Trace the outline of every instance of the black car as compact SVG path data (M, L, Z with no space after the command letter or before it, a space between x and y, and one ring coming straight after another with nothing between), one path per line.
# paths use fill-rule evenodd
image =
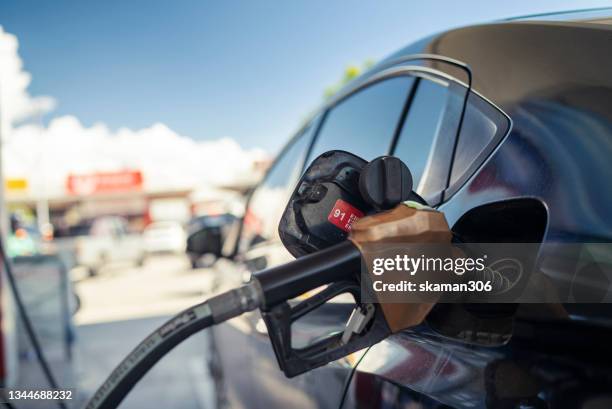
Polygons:
M189 221L187 228L187 235L186 252L194 269L203 264L204 266L214 262L215 258L222 255L222 245L231 230L236 218L233 214L220 214L218 215L205 215L196 217ZM212 261L207 262L202 259L209 255Z
M328 101L289 142L249 200L236 255L218 274L228 288L247 278L249 273L293 259L279 241L277 227L287 199L305 166L325 150L342 149L368 160L388 153L399 157L412 169L416 192L445 214L451 228L478 242L580 243L610 243L612 239L612 10L536 17L460 28L430 36L387 57ZM250 313L214 328L214 353L211 366L217 382L220 403L239 408L568 408L612 408L612 309L606 304L566 304L562 315L543 304L510 309L493 305L443 304L436 306L423 326L399 333L369 348L289 380L279 369L260 312ZM351 307L340 297L292 325L293 342L301 346L326 333L343 329ZM546 265L546 254L540 254L541 269L564 278L565 266ZM460 115L464 100L468 102L463 122Z

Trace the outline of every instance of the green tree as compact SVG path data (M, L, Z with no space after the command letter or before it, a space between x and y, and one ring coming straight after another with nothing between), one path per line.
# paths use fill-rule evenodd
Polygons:
M327 87L324 91L324 96L327 100L334 95L345 85L366 71L374 65L374 60L366 60L361 67L355 65L351 65L347 66L341 79L335 84Z

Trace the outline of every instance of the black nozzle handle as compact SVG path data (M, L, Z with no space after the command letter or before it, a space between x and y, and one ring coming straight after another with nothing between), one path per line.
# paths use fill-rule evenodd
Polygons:
M341 280L346 280L359 275L361 266L361 254L355 245L350 240L346 241L308 255L304 256L285 264L260 271L253 274L253 278L259 282L263 295L263 300L261 309L265 311L274 306L320 286Z

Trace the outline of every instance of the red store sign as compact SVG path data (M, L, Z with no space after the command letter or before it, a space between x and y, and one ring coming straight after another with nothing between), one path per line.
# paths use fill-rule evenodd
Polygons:
M117 172L102 172L83 175L69 175L67 180L66 187L68 193L74 195L87 195L101 193L112 193L136 191L141 190L143 183L143 177L141 171L121 171Z

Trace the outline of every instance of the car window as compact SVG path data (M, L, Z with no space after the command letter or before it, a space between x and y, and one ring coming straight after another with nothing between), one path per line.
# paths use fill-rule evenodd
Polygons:
M446 189L449 173L451 174L451 185L457 182L467 174L477 159L487 152L486 148L496 136L507 131L509 123L506 117L496 108L475 93L469 95L464 119L456 150L451 173L451 161L466 90L464 86L452 81L418 78L416 89L400 133L394 154L402 159L411 170L415 191L428 200L430 204L437 204L442 197L441 193Z
M304 130L281 154L268 173L263 181L252 194L244 220L243 229L240 244L242 250L259 243L278 238L277 227L288 198L303 169L304 159L316 125L313 124Z
M309 161L329 150L346 150L368 160L388 153L393 138L412 85L414 81L413 77L406 76L389 79L375 83L343 100L338 104L330 109L325 118L312 150Z
M436 138L442 126L449 93L449 89L446 84L420 79L412 102L400 134L394 154L403 160L409 168L413 177L413 184L415 191L423 196L427 196L423 176L427 167L434 166L432 150Z
M497 108L475 93L471 93L466 110L464 122L458 141L451 176L451 186L460 184L470 176L494 148L499 140L507 133L510 127L510 119Z

